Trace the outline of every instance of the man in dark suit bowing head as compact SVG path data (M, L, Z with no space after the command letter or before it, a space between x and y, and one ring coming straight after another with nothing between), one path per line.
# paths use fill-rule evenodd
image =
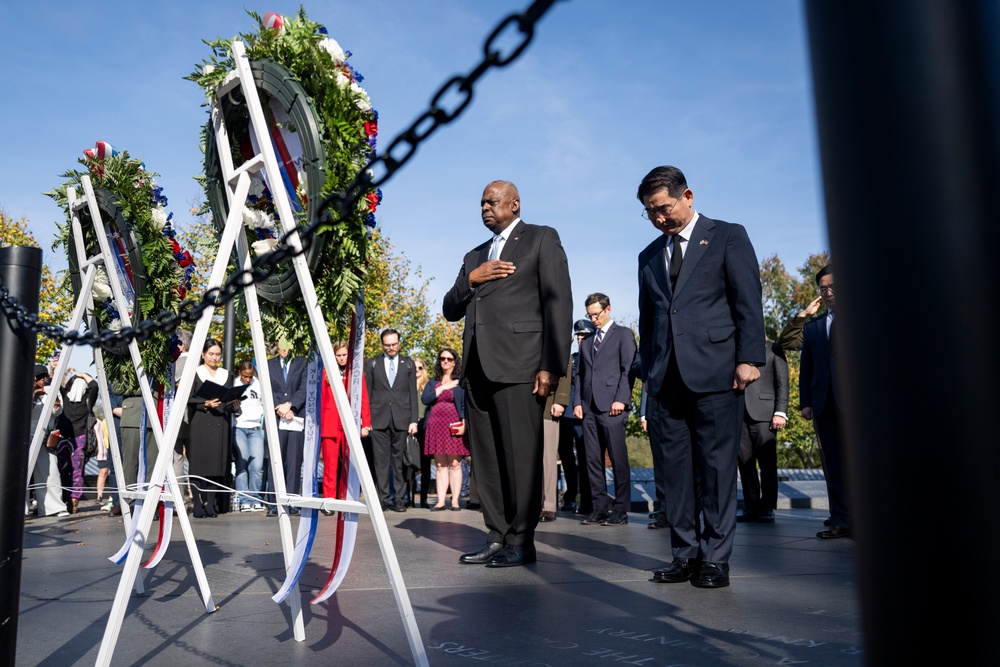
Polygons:
M760 377L759 368L766 360L760 280L756 256L744 227L698 215L693 206L693 193L680 169L668 166L654 168L641 182L637 195L644 208L642 214L662 234L639 254L639 316L641 375L648 394L646 415L651 442L660 447L665 466L666 518L670 525L673 562L654 572L654 581L672 583L687 581L703 589L729 586L729 563L736 525L737 489L737 462L744 405L743 389Z
M497 180L486 187L481 202L481 217L494 237L467 253L454 285L443 299L443 314L450 322L465 318L463 383L474 473L488 535L484 547L460 557L462 563L507 567L535 562L534 535L542 504L542 415L545 399L555 390L568 364L570 345L566 335L572 326L572 298L567 258L554 228L525 224L520 218L520 198L515 184Z

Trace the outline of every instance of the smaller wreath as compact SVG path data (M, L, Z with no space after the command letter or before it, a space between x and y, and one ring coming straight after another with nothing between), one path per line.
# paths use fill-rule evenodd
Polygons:
M194 268L193 257L177 242L172 213L167 212L168 201L154 181L155 173L147 171L141 162L130 157L126 150L119 152L105 142L98 142L95 148L86 150L80 162L88 171L69 171L62 175L66 182L47 194L66 211L66 223L59 226L53 250L61 246L67 255L69 269L65 285L79 299L82 286L82 277L76 254L76 240L71 231L71 216L66 191L70 185L82 196L81 177L89 173L109 245L114 256L114 265L100 267L91 295L98 328L116 331L122 328L121 307L126 309L134 326L144 319L165 312L176 313L190 286ZM135 369L124 343L104 347L112 354L104 359L109 381L116 391L124 395L139 394ZM161 383L168 383L167 368L171 360L170 337L158 332L138 344L143 366L150 377ZM89 206L80 210L86 258L100 253L95 225L91 224ZM121 279L127 304L118 304L113 297L107 271L114 271Z
M295 17L247 12L257 23L258 31L237 36L246 46L251 68L283 169L281 184L265 183L259 174L254 178L243 217L248 242L254 255L269 252L283 235L268 187L287 188L300 225L310 222L311 208L326 196L346 189L375 155L378 116L360 84L363 78L347 61L350 57L319 23L312 22L301 8ZM375 226L375 211L381 199L381 192L371 188L353 212L335 224L322 229L307 255L319 302L337 326L346 323L346 309L360 293L369 255L368 230ZM242 100L232 95L216 101L216 90L235 69L229 38L206 41L213 53L188 78L201 86L209 100L207 105L218 104L230 133L234 165L241 165L254 151ZM268 337L289 339L296 350L306 350L313 342L307 311L289 264L260 286L262 316ZM218 227L229 215L211 121L203 131L205 153L205 200ZM294 143L302 148L298 155L283 148Z

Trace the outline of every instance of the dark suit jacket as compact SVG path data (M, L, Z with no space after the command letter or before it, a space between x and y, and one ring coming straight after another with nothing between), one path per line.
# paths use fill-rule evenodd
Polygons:
M487 260L491 240L467 253L454 285L443 299L443 314L449 322L465 318L463 359L467 360L475 335L479 362L488 380L500 383L532 383L539 369L561 376L566 372L571 342L566 336L572 329L572 295L567 259L556 231L548 227L524 224L523 220L517 222L503 248L500 259L512 262L517 270L508 277L483 284L473 290L469 286L468 274Z
M415 367L411 358L403 355L397 355L396 379L390 387L385 368L384 355L380 355L375 358L366 360L365 365L365 381L369 391L369 398L373 429L384 430L391 428L406 431L410 423L417 423L419 418Z
M671 353L675 356L680 375L689 390L699 393L717 392L731 389L737 363L763 365L765 360L765 341L762 306L762 292L756 255L743 226L710 219L701 214L689 240L675 290L671 290L665 259L666 235L662 235L647 246L639 255L639 330L642 380L647 382L650 395L656 396L661 391Z
M594 347L598 334L590 336L583 340L580 348L578 373L574 382L579 386L575 394L576 403L589 412L592 402L600 413L609 412L612 402L621 402L627 406L631 405L631 397L633 382L631 370L636 352L636 346L634 334L630 328L613 323L606 333L599 351L595 356Z
M803 342L801 355L799 384L800 392L800 408L811 407L815 415L821 415L826 406L828 398L832 396L833 388L833 368L829 340L826 328L827 313L825 312L807 322L803 330Z
M277 356L268 360L268 365L272 394L275 406L289 402L297 416L302 416L306 400L306 381L307 361L305 357L293 357L289 363L287 381L284 377L281 368L281 358Z
M761 375L758 381L751 384L745 389L745 411L754 422L770 422L775 412L781 412L787 414L789 398L789 383L788 366L784 351L778 343L767 343L766 350L766 365L760 369Z

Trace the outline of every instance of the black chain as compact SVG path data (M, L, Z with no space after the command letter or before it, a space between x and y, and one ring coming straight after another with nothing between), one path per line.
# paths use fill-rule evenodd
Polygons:
M438 129L459 117L472 101L474 85L489 69L503 67L517 59L533 39L535 25L557 0L536 0L523 13L510 15L499 23L484 43L482 61L465 76L455 76L444 84L432 98L430 107L392 141L385 152L371 160L345 191L330 196L319 204L309 225L297 227L284 234L273 251L255 258L250 268L233 273L223 286L207 290L199 302L189 299L182 302L176 314L165 311L132 327L124 327L116 333L106 329L100 332L66 331L63 327L38 321L38 313L30 313L10 294L6 286L0 285L0 308L9 319L13 319L26 329L49 338L63 345L101 347L145 341L157 333L169 334L185 323L196 323L207 308L224 306L248 286L265 280L278 270L278 265L306 252L320 228L346 216L371 188L383 185L413 157L419 145ZM496 44L513 31L519 34L519 42L504 56ZM445 99L457 95L462 97L450 110L444 107ZM296 236L301 247L297 249L289 244Z

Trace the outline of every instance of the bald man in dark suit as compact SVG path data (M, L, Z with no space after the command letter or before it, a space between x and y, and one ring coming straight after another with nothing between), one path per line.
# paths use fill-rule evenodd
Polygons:
M556 389L569 361L570 343L566 334L572 329L572 296L567 259L556 231L549 227L525 224L520 218L520 197L515 185L503 180L487 185L480 204L482 220L494 237L467 253L452 289L444 296L443 313L448 321L465 320L463 386L466 391L466 406L474 474L488 535L482 549L462 555L459 562L497 567L519 566L536 562L534 536L542 505L542 416L545 399Z

